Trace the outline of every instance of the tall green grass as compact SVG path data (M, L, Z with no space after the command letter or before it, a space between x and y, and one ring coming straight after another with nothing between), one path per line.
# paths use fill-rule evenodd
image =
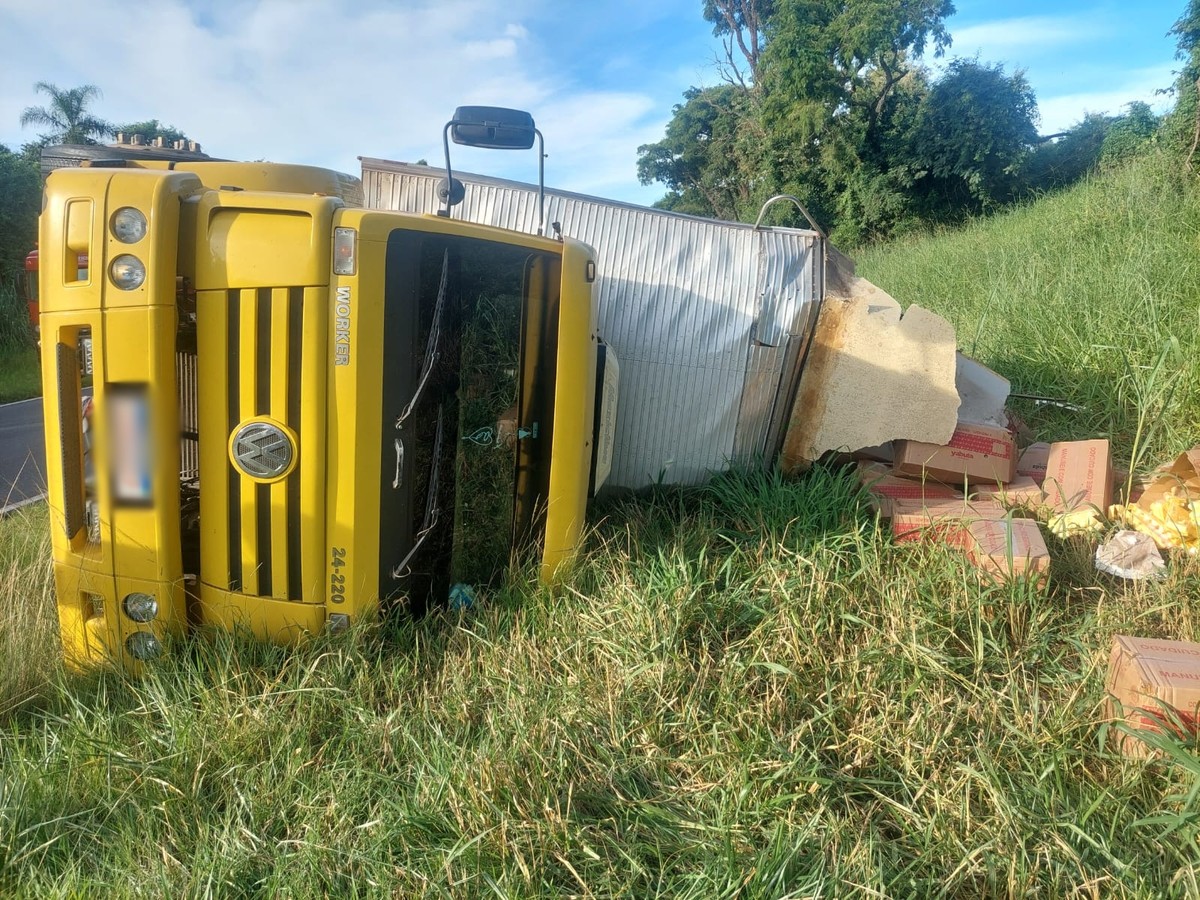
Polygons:
M1152 156L1090 178L1072 189L1011 212L929 239L912 239L861 253L858 271L905 303L916 303L947 316L957 327L960 348L1012 379L1014 391L1061 399L1085 407L1081 413L1052 408L1024 409L1041 429L1057 439L1108 436L1127 462L1139 427L1153 430L1144 459L1156 458L1195 444L1200 418L1198 352L1200 348L1200 243L1200 202L1197 183L1180 179L1176 158Z
M1163 584L1130 587L1095 574L1085 540L1051 541L1054 571L1049 587L986 585L956 553L940 545L894 545L844 473L817 467L800 480L733 472L696 491L664 489L599 505L585 555L563 585L550 590L516 570L472 609L359 629L288 652L219 633L188 642L140 681L110 671L79 678L56 670L45 566L45 513L0 521L0 562L5 569L0 650L0 892L35 896L859 897L1186 896L1200 893L1200 772L1194 747L1164 737L1159 761L1127 761L1103 738L1103 674L1113 633L1200 637L1200 565L1182 559ZM1044 211L1039 204L995 225L871 255L863 269L899 297L909 299L908 278L963 326L997 305L990 282L960 279L940 298L933 282L958 275L937 254L961 251L996 277L1057 298L1055 260L1076 272L1087 268L1057 243L1051 259L1010 247ZM1101 391L1083 395L1080 378L1055 381L1062 353L1018 315L993 317L977 354L1031 387L1089 403L1083 417L1033 410L1044 438L1089 434L1120 408ZM1124 377L1145 380L1161 349L1137 342L1173 334L1185 348L1186 289L1165 299L1154 286L1141 301L1164 309L1161 324L1143 312L1131 334ZM1113 176L1051 201L1107 215L1128 196L1119 179L1150 178L1145 204L1174 203L1182 189L1151 169ZM1074 323L1078 348L1112 340L1117 293ZM1192 393L1177 388L1162 414L1194 422ZM1154 453L1188 433L1182 424L1158 432ZM1131 454L1133 442L1113 431L1120 453Z
M18 295L14 284L0 284L0 404L40 396L41 389L38 359L30 326L28 309L25 303Z

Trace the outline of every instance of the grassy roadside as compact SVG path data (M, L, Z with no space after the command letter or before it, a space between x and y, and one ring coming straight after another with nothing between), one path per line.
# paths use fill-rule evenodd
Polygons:
M224 635L193 642L139 682L111 673L77 679L56 671L41 507L0 521L0 892L49 895L777 897L788 896L1182 896L1200 894L1200 769L1193 749L1173 744L1162 762L1123 760L1101 740L1102 674L1112 633L1200 639L1200 564L1184 560L1161 585L1129 587L1095 574L1086 542L1050 540L1055 572L1048 588L984 585L954 552L935 546L897 546L883 533L848 479L819 467L798 481L733 474L697 491L663 491L599 508L587 553L566 584L552 591L517 572L472 610L321 639L291 654ZM1048 439L1111 432L1119 456L1130 457L1138 420L1157 425L1147 457L1190 446L1196 435L1195 293L1187 276L1200 202L1149 163L968 231L869 254L861 271L898 296L948 313L966 338L984 317L975 353L1029 391L1053 393L1089 407L1084 415L1031 406L1035 427ZM1162 384L1152 368L1172 335L1182 351ZM1144 238L1108 227L1121 213L1143 222Z
M14 402L40 396L42 388L36 348L24 347L0 351L0 403Z

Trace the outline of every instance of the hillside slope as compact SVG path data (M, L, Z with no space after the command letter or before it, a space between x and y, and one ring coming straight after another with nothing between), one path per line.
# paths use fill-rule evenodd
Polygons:
M1070 190L957 230L880 247L858 254L859 272L903 302L920 304L947 316L957 327L961 348L1012 379L1014 391L1058 398L1086 408L1082 413L1029 412L1047 439L1112 436L1117 457L1127 462L1139 420L1157 426L1143 463L1177 451L1200 440L1200 346L1200 194L1195 183L1178 177L1178 162L1155 156L1089 179Z

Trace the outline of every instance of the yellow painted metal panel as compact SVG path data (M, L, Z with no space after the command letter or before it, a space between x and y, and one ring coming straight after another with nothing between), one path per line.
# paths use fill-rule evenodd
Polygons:
M227 400L229 392L228 299L226 291L199 292L197 299L198 382L199 433L208 439L202 440L199 466L200 483L206 486L200 495L201 561L201 581L208 586L228 586L230 561L228 550L229 495L227 487L231 469L222 439L212 437L227 435L229 415Z
M244 288L323 285L328 283L331 267L332 214L341 206L340 201L329 197L214 191L203 195L197 204L196 285L201 289L230 286Z
M257 366L257 290L241 290L239 305L239 344L236 363L239 374L239 410L235 418L239 423L256 416L255 403L259 374ZM257 537L257 519L256 482L240 473L240 491L242 590L248 594L259 594L259 563Z
M332 340L324 350L329 381L328 430L327 546L325 556L328 613L343 613L355 619L373 612L378 604L381 448L382 434L383 347L381 341L371 338L383 332L383 303L386 242L394 223L365 221L360 211L340 212L334 225L359 228L357 276L337 276L330 287L329 315L336 313L335 303L349 304L349 357L346 365L336 365ZM326 333L336 339L335 331Z
M567 240L563 247L562 280L559 314L557 363L554 412L554 431L545 539L541 574L544 581L553 581L577 550L584 526L589 482L593 428L597 343L596 313L592 287L584 275L591 257L589 249L577 242Z
M326 360L329 325L328 300L329 288L306 288L303 293L302 358L305 362L301 369L300 418L299 428L303 445L299 462L302 527L300 542L302 597L303 602L324 604L326 598L326 551L324 514L326 497L327 461L327 386L328 370Z
M294 428L295 424L287 421L289 384L288 357L289 294L288 288L276 288L270 292L270 416L276 421ZM282 600L288 599L288 533L287 484L285 479L272 484L270 488L271 566L272 570L271 595Z
M260 639L282 644L295 644L307 635L319 633L325 625L326 610L322 605L294 603L210 589L206 593L200 610L203 622L229 629L245 627Z

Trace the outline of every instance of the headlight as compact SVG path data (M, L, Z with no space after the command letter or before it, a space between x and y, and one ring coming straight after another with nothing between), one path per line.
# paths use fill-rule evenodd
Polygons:
M110 276L114 284L121 290L135 290L144 283L146 276L146 270L144 264L135 256L128 254L122 254L114 259L110 266Z
M139 631L132 634L126 639L125 646L130 656L139 661L146 661L155 659L162 654L162 646L158 639L150 632Z
M118 241L128 244L138 243L147 233L147 221L143 213L133 207L123 207L114 214L111 221L111 230L113 235Z
M132 620L139 623L149 622L156 617L158 610L158 605L156 600L153 596L142 593L131 593L124 598L123 605L125 614Z

